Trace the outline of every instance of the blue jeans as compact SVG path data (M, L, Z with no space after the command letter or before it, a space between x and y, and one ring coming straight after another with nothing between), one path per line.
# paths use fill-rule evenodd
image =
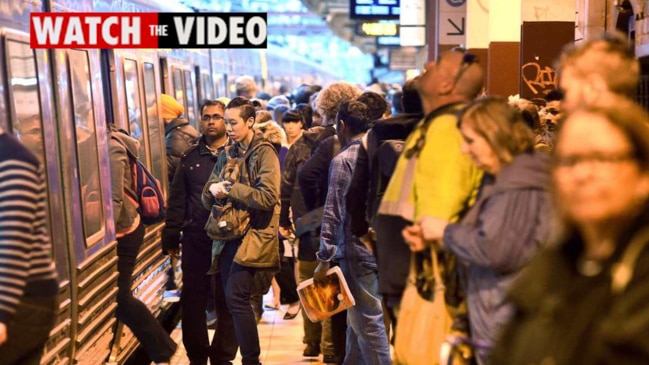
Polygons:
M50 330L54 327L58 311L58 298L56 297L23 297L20 302L15 313L12 318L7 324L7 329L8 339L0 348L0 364L5 365L39 365L43 353L44 347L49 337Z
M257 326L253 310L250 304L251 294L256 269L239 265L233 262L237 250L241 243L240 240L226 243L219 257L219 265L227 306L233 320L233 329L240 347L243 365L259 365L260 347ZM226 331L231 334L232 327Z
M378 276L376 264L363 262L353 259L341 259L340 267L357 305L347 309L347 330L346 355L343 364L356 365L364 364L369 365L384 365L391 364L391 359L388 341L384 323L383 312L380 295L378 293Z

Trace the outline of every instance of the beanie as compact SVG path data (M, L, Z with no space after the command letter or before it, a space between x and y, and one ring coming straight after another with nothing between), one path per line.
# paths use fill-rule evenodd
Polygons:
M166 94L162 94L161 97L162 114L162 118L167 119L174 119L180 117L184 111L184 107L173 97Z

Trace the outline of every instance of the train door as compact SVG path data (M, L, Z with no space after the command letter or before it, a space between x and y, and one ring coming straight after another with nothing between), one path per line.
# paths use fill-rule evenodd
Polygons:
M59 295L60 309L57 323L50 335L50 339L47 344L43 362L49 363L55 361L62 363L70 363L72 353L71 344L71 290L69 265L70 261L64 217L59 213L63 211L62 181L59 169L59 152L57 138L58 132L54 123L53 100L49 59L45 50L30 50L28 35L19 33L3 30L0 57L6 67L4 74L0 73L0 84L7 93L8 98L1 97L0 110L7 113L1 119L8 123L2 126L6 131L11 132L44 164L46 176L48 197L47 206L48 214L48 229L59 281ZM3 103L8 100L8 106Z
M60 169L63 179L63 194L66 204L60 217L65 217L68 230L66 238L71 251L70 259L71 305L72 331L74 343L73 362L88 364L100 363L106 356L114 319L117 271L116 245L114 239L114 226L110 191L108 157L104 100L101 91L102 82L99 50L70 49L53 51L54 83L57 87L55 108L58 112L56 123L61 151Z

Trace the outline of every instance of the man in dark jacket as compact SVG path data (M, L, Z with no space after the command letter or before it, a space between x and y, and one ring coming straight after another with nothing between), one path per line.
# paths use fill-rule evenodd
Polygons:
M227 310L220 275L216 274L215 298L218 321L217 328L210 345L206 322L206 309L209 296L211 276L207 274L210 269L212 241L203 229L210 212L202 207L201 196L203 187L210 175L220 153L228 143L223 117L225 106L220 101L206 100L201 107L201 120L200 127L202 134L198 142L187 150L182 158L174 176L169 195L166 225L162 233L162 247L165 254L179 256L179 242L183 243L182 248L183 290L181 295L182 315L182 338L191 364L206 364L209 357L211 364L221 364L230 362L235 358L237 349L236 339L232 330L232 319Z
M257 325L250 301L255 273L261 270L278 271L280 262L277 234L279 218L280 172L279 159L273 146L264 139L261 133L256 134L252 128L255 118L255 108L247 98L236 97L227 106L225 110L226 131L233 143L220 155L219 160L203 190L202 200L204 208L211 209L214 205L221 206L230 203L249 212L249 225L242 237L226 241L218 240L213 241L212 254L221 274L228 309L233 318L233 327L241 349L242 363L248 365L259 364L260 348ZM221 173L226 167L229 177L221 179ZM240 172L235 176L236 169Z

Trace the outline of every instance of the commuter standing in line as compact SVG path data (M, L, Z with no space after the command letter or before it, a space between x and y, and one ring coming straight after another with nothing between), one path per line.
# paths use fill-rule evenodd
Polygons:
M46 222L46 184L43 167L37 158L18 141L0 128L0 259L0 331L0 365L39 365L43 353L45 344L54 325L58 314L58 284Z
M240 96L245 98L250 99L256 98L257 94L257 85L254 79L250 76L246 75L242 75L235 79L235 90L236 96Z
M144 347L150 359L158 364L168 364L177 347L173 340L145 305L133 296L132 290L133 274L138 254L143 243L145 229L135 205L129 197L135 197L136 193L133 189L132 173L128 153L138 157L138 141L119 131L112 124L109 128L109 147L111 182L113 209L117 242L118 268L118 285L116 317L128 327Z
M372 119L372 109L358 99L353 101L340 103L337 118L337 134L344 149L331 160L329 176L329 189L324 207L319 250L317 256L319 263L314 273L315 283L326 285L327 279L326 273L333 259L338 262L352 294L356 301L356 305L347 309L347 319L346 354L342 364L347 365L365 364L382 365L392 364L380 297L377 290L378 284L377 265L375 255L359 239L368 232L369 225L366 219L366 194L368 186L367 177L369 173L368 157L362 141Z
M205 209L211 209L213 205L225 202L229 200L246 207L250 215L250 227L242 238L226 241L214 240L212 254L221 274L227 305L233 319L233 327L240 347L243 365L259 365L260 347L256 320L250 302L255 273L262 270L278 271L280 263L278 241L280 166L276 151L263 137L260 133L255 133L252 127L255 119L255 108L247 98L236 97L226 106L225 113L226 132L233 143L222 153L210 177L203 190L202 201ZM248 150L252 150L246 161L239 166L246 169L247 174L241 172L234 182L228 180L220 181L220 175L226 164L228 155L232 158L243 158Z
M215 274L215 288L211 285L212 275L208 274L211 263L212 240L208 237L204 229L209 213L202 205L201 200L202 190L216 163L219 155L228 143L223 116L225 107L223 103L213 100L205 100L200 108L201 118L200 129L202 134L198 142L185 152L176 171L170 190L165 228L162 233L162 248L164 254L178 256L180 252L179 245L182 241L182 251L183 289L181 294L182 316L182 336L187 355L192 365L206 365L208 357L211 364L230 364L236 355L237 347L236 338L233 332L228 332L232 327L232 318L227 310L222 286L220 273ZM206 310L211 289L215 291L214 295L217 320L217 327L211 342L208 336L206 317Z
M637 92L640 72L640 65L638 60L635 56L633 46L622 33L603 33L602 35L588 39L578 44L568 44L559 58L558 65L559 85L564 97L561 106L568 114L580 106L597 104L602 105L615 105L619 99L626 99L633 100Z

